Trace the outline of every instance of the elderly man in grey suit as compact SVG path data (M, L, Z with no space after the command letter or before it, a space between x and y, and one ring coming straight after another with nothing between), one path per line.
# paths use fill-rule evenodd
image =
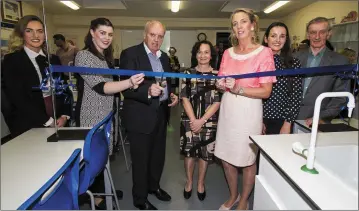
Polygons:
M307 26L307 37L310 42L310 49L298 52L295 56L300 60L303 67L309 67L328 66L350 64L347 58L337 53L332 51L326 47L326 40L331 36L331 27L327 18L321 17L317 17L309 22ZM326 92L338 92L347 91L349 84L349 80L343 80L338 77L331 75L327 75L323 76L307 76L303 78L303 97L299 114L297 119L306 120L306 125L311 125L314 111L315 101L320 94ZM340 113L340 108L345 104L346 100L345 98L326 98L322 101L322 105L320 113L320 123L328 123Z

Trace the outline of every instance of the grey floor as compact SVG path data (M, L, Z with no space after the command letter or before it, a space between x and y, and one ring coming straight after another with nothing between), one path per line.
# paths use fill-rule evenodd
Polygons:
M178 105L172 112L171 121L171 126L168 130L167 139L166 160L164 169L161 180L161 188L168 192L173 199L169 202L162 202L152 195L147 196L149 201L160 210L216 210L229 198L229 191L225 180L224 173L221 166L215 163L209 165L207 172L205 184L206 188L207 196L204 201L200 201L197 197L196 191L197 171L195 171L192 196L190 199L186 200L183 196L183 189L186 181L184 169L184 162L179 153L179 125L180 113ZM123 199L119 201L121 210L133 210L138 208L133 206L132 196L131 192L132 188L132 182L131 169L127 171L122 150L115 154L114 158L111 162L111 170L116 189L121 189L124 193ZM129 146L126 144L126 154L129 159ZM239 179L239 191L241 187L241 176ZM250 200L250 208L253 200L253 193ZM82 207L82 209L87 209L86 207Z

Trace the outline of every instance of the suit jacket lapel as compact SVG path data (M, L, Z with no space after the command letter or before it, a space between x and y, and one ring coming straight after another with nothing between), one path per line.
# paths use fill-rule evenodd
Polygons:
M307 67L307 62L309 54L309 50L308 50L304 52L303 53L301 56L301 58L297 58L301 60L301 66L303 67Z
M171 72L170 66L169 63L169 59L167 55L163 52L162 53L160 59L162 66L164 72ZM167 84L168 95L168 99L170 102L171 86L171 78L166 78Z
M141 66L143 65L143 70L153 71L151 64L146 51L144 45L144 43L142 43L138 46L139 48L140 54L139 58Z
M29 84L37 86L40 84L38 74L35 68L35 67L29 57L26 53L24 49L21 50L21 56L25 59L21 60L24 61L24 65L23 63L24 68L23 69L27 71L22 73L26 76L29 83Z
M314 78L313 76L308 86L307 90L310 90L314 83L315 84L317 81L317 79L318 81L321 76L315 76ZM304 82L303 83L304 85ZM306 93L307 95L307 92Z
M328 66L332 65L332 53L330 49L326 48L321 60L319 67L320 66Z
M301 66L304 68L308 67L307 66L307 62L309 54L309 50L305 51L302 54L298 56L301 62ZM304 91L304 86L305 78L304 76L302 79L302 88Z
M45 70L48 66L47 58L44 56L38 56L37 58L36 56L36 60L35 58L37 64L38 64L40 71L41 74L43 79L47 76L46 75Z
M164 72L169 72L169 69L167 68L169 65L168 57L164 55L164 52L162 52L162 54L160 58L161 63L162 65L162 69L163 67Z

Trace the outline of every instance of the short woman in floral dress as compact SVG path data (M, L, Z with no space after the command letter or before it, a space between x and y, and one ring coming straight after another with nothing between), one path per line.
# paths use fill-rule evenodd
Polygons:
M185 157L185 166L187 181L184 190L184 196L186 199L191 198L193 174L195 162L195 158L198 158L199 168L199 176L197 186L197 195L200 200L204 200L206 195L204 181L208 163L213 157L215 139L217 122L217 114L220 104L219 96L215 86L215 80L193 79L184 79L182 83L181 96L184 110L181 116L181 127L180 131L181 135L180 142L180 148L181 152ZM216 54L214 47L209 41L196 42L192 50L192 54L196 55L197 64L193 67L184 72L190 74L209 75L217 75L217 71L214 71L210 63L215 60Z

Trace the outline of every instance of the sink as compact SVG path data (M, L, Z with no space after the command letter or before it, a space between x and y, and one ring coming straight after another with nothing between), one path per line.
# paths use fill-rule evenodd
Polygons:
M316 154L315 163L319 165L316 166L322 168L344 183L347 187L357 193L358 193L358 145L342 145L340 146L334 146L316 147Z

